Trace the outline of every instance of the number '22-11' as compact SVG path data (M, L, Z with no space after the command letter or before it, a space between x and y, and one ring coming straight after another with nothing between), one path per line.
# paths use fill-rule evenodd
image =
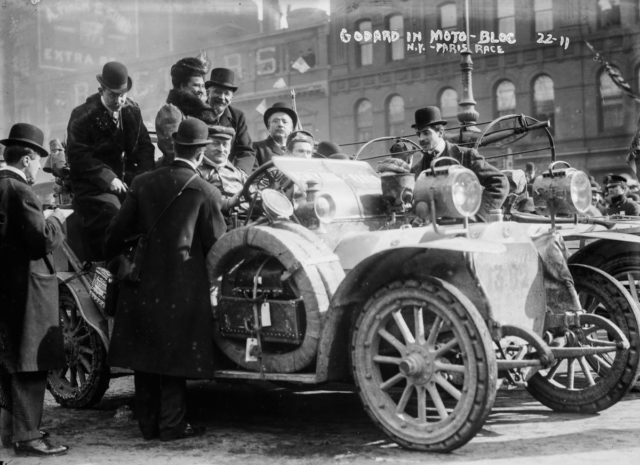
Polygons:
M559 45L566 50L568 48L570 41L569 37L562 36L558 37L554 37L553 34L547 33L543 33L537 32L538 37L536 43L543 44L553 44L559 41Z

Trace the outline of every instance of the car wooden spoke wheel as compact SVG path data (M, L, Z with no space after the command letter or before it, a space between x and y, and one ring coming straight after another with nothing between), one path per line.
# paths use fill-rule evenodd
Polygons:
M610 348L606 353L578 355L557 360L552 366L533 375L529 381L527 388L532 395L543 404L557 411L590 413L605 409L616 403L632 387L638 373L640 361L638 350L640 344L638 308L630 295L619 282L605 272L589 266L574 264L570 266L582 307L588 314L586 318L581 318L581 327L568 333L565 346L581 348L599 347ZM590 314L599 318L588 318ZM611 327L610 322L618 327Z
M423 282L397 281L379 290L366 304L355 324L352 336L352 368L358 390L367 412L383 431L402 446L413 449L445 452L460 447L471 439L483 425L495 399L497 374L495 354L490 334L479 312L467 298L454 287L440 280Z
M65 358L65 364L63 368L49 372L47 381L48 389L59 404L66 407L79 408L84 408L92 406L100 400L109 386L110 372L106 359L106 350L102 341L97 332L87 324L80 313L78 305L71 292L65 285L59 285L59 300L60 322L64 338Z

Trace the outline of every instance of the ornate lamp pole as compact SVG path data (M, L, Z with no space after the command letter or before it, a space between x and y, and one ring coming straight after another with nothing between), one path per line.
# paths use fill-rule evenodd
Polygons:
M457 114L458 121L465 127L460 133L460 143L474 141L481 132L475 125L479 117L479 113L475 108L476 102L473 96L472 76L473 64L471 56L470 42L469 33L470 35L469 18L469 0L464 0L464 19L466 38L467 50L460 53L461 55L461 61L460 65L462 73L462 96L459 105L459 111Z

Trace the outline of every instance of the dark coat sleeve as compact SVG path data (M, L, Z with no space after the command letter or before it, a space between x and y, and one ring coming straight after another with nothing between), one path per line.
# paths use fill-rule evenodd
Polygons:
M489 212L495 209L501 209L504 202L509 192L509 185L506 176L497 168L488 162L474 149L460 149L462 153L462 164L473 171L478 178L480 183L483 187L482 202L478 214L481 218L486 219Z
M105 242L105 256L110 259L123 252L129 239L142 232L138 227L139 222L137 220L139 215L138 208L138 180L134 180L120 209L107 228Z
M139 174L153 169L155 162L155 148L152 143L147 129L142 118L141 111L135 102L131 102L122 110L131 116L131 120L129 124L125 121L125 144L127 144L125 148L125 171L124 182L130 184L134 177ZM127 146L130 142L133 146Z
M51 252L61 244L65 236L63 231L62 226L58 220L52 217L45 220L42 210L42 206L38 198L31 190L27 188L23 191L19 197L22 204L18 210L22 212L21 224L22 236L25 245L24 249L29 253L31 260L39 259Z
M205 257L214 244L226 231L226 223L222 211L222 207L223 201L220 192L208 183L202 187L205 194L205 199L199 214L197 225L203 248L203 254Z
M118 150L122 153L123 147L116 147L111 139L96 141L92 135L91 127L95 123L90 120L92 113L86 104L73 109L67 128L67 153L72 178L82 178L105 192L109 191L110 183L118 176L103 160L113 156L113 152Z
M248 131L245 116L240 110L232 109L232 114L235 121L235 126L236 134L231 152L230 159L234 165L248 174L252 173L255 163L255 153L252 145L252 141Z

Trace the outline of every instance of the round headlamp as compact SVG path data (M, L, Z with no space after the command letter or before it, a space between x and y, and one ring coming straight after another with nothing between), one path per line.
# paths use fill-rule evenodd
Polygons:
M428 206L434 201L437 217L462 218L474 216L480 208L482 196L482 188L476 175L470 170L458 164L454 164L423 171L416 181L414 193L414 205L418 206L424 201ZM426 208L416 209L416 214L420 215L420 211L426 212Z
M567 215L577 213L586 213L591 203L591 184L587 175L581 171L573 168L567 163L560 160L551 164L548 170L534 180L533 189L534 202L537 210L546 213ZM563 164L562 168L557 168L557 164Z
M269 219L273 221L276 220L289 218L293 213L293 206L287 197L280 192L273 189L265 188L260 193L262 201L262 205L265 213Z
M336 205L335 201L331 195L326 193L316 195L313 206L315 215L321 223L328 223L332 222L335 216L336 212Z

